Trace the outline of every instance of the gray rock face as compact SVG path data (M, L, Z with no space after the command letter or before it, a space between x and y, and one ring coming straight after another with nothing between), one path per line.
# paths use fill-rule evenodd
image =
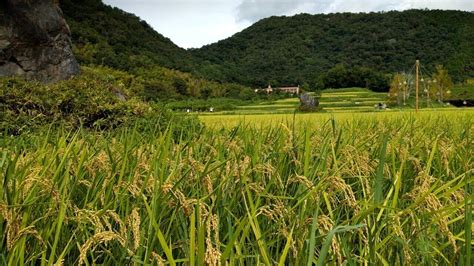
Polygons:
M79 73L79 66L72 52L71 46L70 31L56 0L2 0L0 3L0 76L7 76L20 75L29 79L33 79L48 82L52 82L67 79Z

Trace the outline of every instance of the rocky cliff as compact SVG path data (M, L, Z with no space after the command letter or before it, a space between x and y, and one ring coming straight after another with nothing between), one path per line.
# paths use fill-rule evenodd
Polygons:
M72 52L70 35L70 31L56 0L2 0L0 3L0 76L9 76L18 75L26 77L28 79L34 79L47 82L52 82L69 78L79 73L79 66Z

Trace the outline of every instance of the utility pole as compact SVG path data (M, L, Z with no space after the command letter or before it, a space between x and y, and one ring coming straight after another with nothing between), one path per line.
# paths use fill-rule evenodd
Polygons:
M416 112L418 112L419 106L419 73L420 61L418 60L416 60Z
M406 105L407 95L407 90L408 84L405 78L405 81L403 83L403 103L404 107Z

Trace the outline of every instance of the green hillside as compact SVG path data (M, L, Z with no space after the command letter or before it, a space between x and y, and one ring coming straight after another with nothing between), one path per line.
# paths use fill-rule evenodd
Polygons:
M428 73L437 64L443 64L457 82L474 76L474 14L460 11L414 10L399 12L360 14L343 13L324 15L313 15L303 14L290 17L271 17L260 21L227 39L200 49L184 50L157 32L137 16L104 4L99 0L61 0L60 4L71 28L76 55L82 64L96 64L129 71L143 67L160 66L192 73L197 76L222 82L232 82L254 87L308 84L310 88L319 87L367 87L377 90L387 90L388 80L387 74L410 69L416 58L420 58ZM345 80L337 80L342 75Z
M228 80L254 86L301 84L306 83L317 84L324 80L324 73L339 64L344 64L347 68L364 67L386 74L404 70L409 71L416 58L420 59L429 71L437 64L443 64L457 82L474 75L474 14L460 11L418 10L411 10L403 12L390 12L363 14L341 13L325 15L313 15L303 14L290 17L271 17L260 21L232 37L214 44L192 51L192 54L206 64L198 70L204 75L215 79Z
M175 45L172 41L158 33L145 22L138 17L123 10L106 5L100 0L60 0L60 5L71 29L74 52L81 65L92 66L102 65L118 70L126 71L141 87L136 95L147 101L162 101L198 98L230 97L237 98L244 94L249 95L252 90L244 86L222 82L218 83L192 73L195 63L189 52Z
M123 10L106 5L100 0L60 0L60 6L71 29L75 55L81 64L98 64L124 70L129 70L136 67L148 67L152 65L158 65L164 67L190 71L191 58L187 51L175 45L172 41L158 33L145 22L138 17Z

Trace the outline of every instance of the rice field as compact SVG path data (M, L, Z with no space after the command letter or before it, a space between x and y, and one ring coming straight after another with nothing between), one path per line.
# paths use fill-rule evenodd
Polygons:
M323 91L319 100L320 104L324 111L329 112L341 112L348 111L365 112L374 111L374 105L380 103L386 102L387 98L386 93L377 93L361 88L346 88L348 89L327 90ZM294 112L299 107L299 98L293 98L277 100L272 102L252 105L239 106L235 111L220 113L223 114L238 114L242 115L255 114L282 114L284 113L289 114Z
M442 117L448 121L451 117L458 117L461 115L468 117L474 116L474 109L467 109L449 108L437 109L429 108L421 109L418 114L412 110L391 110L371 112L355 112L351 109L341 108L339 112L303 113L275 113L270 114L266 113L223 114L205 115L199 116L200 120L207 126L211 128L232 128L241 125L252 125L257 127L266 126L277 126L283 124L311 125L320 126L328 121L332 119L339 122L357 121L361 120L372 121L383 121L390 124L392 119L407 120L415 118L426 120L436 119Z
M207 126L196 134L173 134L172 125L166 130L139 130L130 128L108 133L49 131L36 135L0 138L0 230L2 237L0 244L0 264L5 265L205 265L472 265L472 239L473 132L473 111L449 111L367 113L351 114L346 113L297 115L204 116L200 118Z

